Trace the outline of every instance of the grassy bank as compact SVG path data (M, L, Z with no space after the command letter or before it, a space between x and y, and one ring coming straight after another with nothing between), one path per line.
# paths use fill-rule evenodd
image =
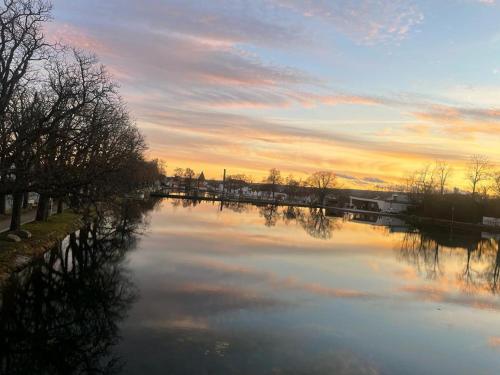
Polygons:
M7 233L0 234L0 284L13 272L20 268L28 260L35 256L40 255L51 249L59 241L63 239L69 234L79 229L82 225L81 216L70 211L52 216L45 222L34 222L23 225L22 228L32 233L32 238L26 239L19 243L15 243L6 241L6 237Z

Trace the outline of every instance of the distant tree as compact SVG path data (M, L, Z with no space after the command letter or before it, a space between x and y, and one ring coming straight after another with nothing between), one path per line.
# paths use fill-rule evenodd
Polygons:
M483 155L475 154L470 157L466 176L468 181L469 181L473 197L477 193L479 185L483 182L489 179L491 166L488 158Z
M166 161L161 159L155 159L156 163L157 164L159 173L166 177L167 175L167 169L168 165Z
M184 170L185 169L181 168L178 167L174 169L174 177L183 177L184 175Z
M274 199L275 193L277 189L277 186L281 184L283 180L281 176L281 172L277 169L276 168L272 168L271 170L270 168L269 174L264 181L268 184L271 190L273 199Z
M195 175L195 173L192 169L188 168L186 168L184 172L184 177L187 179L193 179Z
M447 163L443 161L436 161L434 169L434 173L436 177L437 181L438 188L441 195L443 195L445 191L448 179L452 173L452 169L450 165Z
M421 168L411 173L407 176L405 180L406 190L410 197L414 201L422 201L423 198L430 195L435 192L438 186L437 169L433 168L431 164L426 164Z
M496 197L500 197L500 171L496 171L493 176L493 183L491 188L494 193Z
M290 174L286 179L285 181L286 185L286 192L289 198L293 199L296 198L300 190L301 186L301 181L295 178L294 177L294 176Z
M193 184L193 180L195 176L195 172L190 168L186 168L184 171L183 178L184 176L185 189L186 191L191 190Z
M337 180L336 176L333 172L329 171L319 171L314 173L309 177L307 181L309 186L310 186L314 189L318 199L317 199L319 204L323 205L327 194L329 190L335 188L337 185Z

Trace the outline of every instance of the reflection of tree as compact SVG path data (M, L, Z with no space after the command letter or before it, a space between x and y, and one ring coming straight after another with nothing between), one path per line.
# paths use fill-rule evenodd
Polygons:
M274 205L266 205L259 208L259 213L265 220L265 225L269 227L271 227L275 226L278 220L279 216L278 210L278 206Z
M265 219L265 225L269 227L275 226L280 218L288 225L292 222L297 222L311 237L322 239L331 239L332 231L340 226L337 218L326 217L324 209L315 208L311 208L306 211L303 209L291 206L288 206L283 209L281 213L278 210L278 206L274 205L261 206L258 213Z
M405 233L400 246L399 257L414 267L418 273L423 274L430 279L437 279L445 274L442 263L447 261L461 264L461 269L456 276L460 286L470 293L485 291L495 294L500 290L500 241L492 239L482 239L472 235L452 238L447 238L424 232ZM447 256L443 258L443 248L448 248Z
M12 276L4 286L0 308L0 372L8 374L105 374L116 373L120 368L120 361L110 353L119 340L118 324L124 317L134 297L134 287L127 278L122 266L125 253L135 242L134 232L143 217L143 210L138 206L129 206L122 211L130 216L109 217L103 225L87 225L43 257L35 261L28 267ZM119 224L111 231L110 223Z
M463 268L462 272L458 276L459 280L463 282L464 285L468 291L472 291L479 286L479 280L477 280L480 272L474 269L474 264L473 260L474 258L474 254L477 253L477 249L473 248L467 248L466 251L466 261Z
M283 219L283 221L287 224L296 220L302 215L302 211L298 208L293 206L287 206L283 211L282 215Z
M499 292L498 291L499 287L499 283L498 283L500 275L500 241L498 241L497 244L497 248L496 253L494 257L494 262L491 263L488 274L490 282L490 287L493 293Z
M338 228L339 225L336 220L326 216L324 210L319 208L310 208L307 214L299 216L298 220L301 225L309 235L315 238L323 239L327 239L331 238L333 230Z
M224 208L226 208L234 212L239 213L244 213L248 211L248 204L246 204L238 202L233 202L226 201L222 202Z
M484 270L480 275L480 278L488 285L488 289L494 294L498 293L500 290L499 280L500 274L500 240L495 241L489 241L486 243L487 247L485 258L486 258L487 266Z
M197 206L201 201L202 200L189 198L169 198L173 207L177 207L181 206L184 208Z
M410 264L414 266L418 273L425 273L427 278L431 279L435 279L442 275L444 272L440 263L440 259L439 255L440 249L439 243L419 232L410 232L405 233L400 247L400 256Z

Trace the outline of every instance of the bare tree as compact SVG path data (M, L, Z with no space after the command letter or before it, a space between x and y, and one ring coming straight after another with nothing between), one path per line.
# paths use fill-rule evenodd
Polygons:
M296 198L298 194L301 187L301 181L295 178L294 177L294 176L290 174L285 180L286 184L286 192L289 198L292 199Z
M309 176L308 181L309 186L313 187L317 195L318 201L319 204L324 205L324 201L329 190L335 188L337 185L337 180L336 176L333 172L329 171L318 171Z
M178 167L174 169L174 177L180 178L184 176L184 169L179 167Z
M496 171L493 175L493 182L492 187L491 187L495 195L495 196L500 197L500 171Z
M183 178L184 176L185 189L186 191L190 191L192 189L193 181L193 180L195 176L195 172L190 168L186 168L184 171Z
M489 179L491 166L488 158L483 155L475 154L470 157L466 176L470 184L472 191L473 196L477 193L479 185L483 182Z
M281 173L278 169L274 168L273 168L269 170L269 175L265 178L264 182L266 182L270 187L272 194L273 200L277 189L277 186L281 184L283 180L281 174Z
M436 161L434 171L434 175L436 176L438 188L441 195L443 195L445 191L447 184L448 179L451 175L452 173L452 169L450 165L444 161Z
M29 75L29 69L33 61L41 59L46 45L41 28L43 23L51 18L51 4L43 0L2 0L0 4L0 124L0 184L5 183L9 176L11 166L7 160L8 154L8 145L11 135L9 124L5 117L12 98L18 88ZM5 213L5 193L0 193L0 214Z
M438 185L437 181L436 172L436 168L434 168L429 163L421 168L409 174L405 180L406 190L412 200L417 201L422 200L424 196L434 193Z

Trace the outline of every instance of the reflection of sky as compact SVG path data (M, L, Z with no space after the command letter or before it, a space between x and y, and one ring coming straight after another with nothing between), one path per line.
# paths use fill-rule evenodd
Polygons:
M47 30L48 36L97 52L120 83L125 97L151 145L151 155L165 158L172 169L176 166L203 168L209 177L220 177L222 168L261 175L271 167L279 167L287 173L305 174L320 167L353 177L345 183L363 185L362 177L374 177L393 182L409 169L436 158L448 160L459 172L464 166L464 156L483 152L499 163L500 157L495 136L500 135L499 98L500 57L498 25L500 5L494 0L456 0L442 1L420 0L310 0L227 0L213 1L189 0L107 0L55 0L55 21ZM461 185L462 175L456 172L453 184Z
M467 285L462 276L467 252L463 249L440 248L440 273L431 280L428 269L417 266L401 249L405 234L394 234L380 228L336 220L330 239L311 238L302 227L293 222L285 224L280 217L274 227L266 227L258 209L250 207L245 213L238 213L206 203L191 208L173 207L170 201L164 201L161 210L153 214L149 234L141 240L137 250L130 254L129 264L141 295L122 330L124 338L120 350L130 364L126 368L130 373L171 368L173 372L188 368L195 374L208 367L215 373L244 368L243 373L270 373L270 366L287 370L293 368L300 373L359 373L494 373L500 364L498 353L500 330L498 323L500 300L480 283L485 281L479 277L496 255L496 247L484 248L481 259L473 258L474 287ZM432 253L420 254L427 259Z

